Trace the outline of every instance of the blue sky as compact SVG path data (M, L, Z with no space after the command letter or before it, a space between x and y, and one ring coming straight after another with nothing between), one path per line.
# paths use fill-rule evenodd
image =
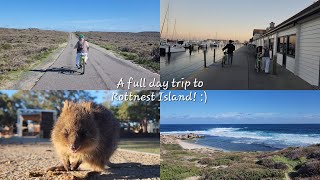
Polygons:
M160 11L160 4L159 0L5 0L1 1L0 22L0 27L11 28L33 28L48 29L68 31L121 31L130 32L153 31L159 31Z
M313 123L320 124L320 91L206 91L208 95L208 103L206 104L199 102L161 102L161 124L280 124ZM173 91L174 94L188 94L189 91Z

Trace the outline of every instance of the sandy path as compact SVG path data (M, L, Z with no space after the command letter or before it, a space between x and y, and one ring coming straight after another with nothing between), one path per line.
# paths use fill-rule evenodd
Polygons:
M195 149L210 149L215 150L214 148L207 146L197 144L193 143L185 142L187 141L177 140L177 143L184 149L190 150Z
M45 172L48 168L60 165L59 160L57 157L51 144L30 144L26 145L20 144L22 145L0 145L0 179L159 179L160 175L160 155L156 155L118 149L112 157L111 162L117 165L113 168L107 168L105 172L101 173L95 173L87 171L65 172Z

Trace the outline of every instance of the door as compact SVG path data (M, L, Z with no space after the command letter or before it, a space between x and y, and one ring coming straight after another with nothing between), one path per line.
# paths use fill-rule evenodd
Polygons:
M41 115L41 126L40 126L43 138L49 139L51 135L51 130L53 129L54 121L54 114L51 112L42 112Z

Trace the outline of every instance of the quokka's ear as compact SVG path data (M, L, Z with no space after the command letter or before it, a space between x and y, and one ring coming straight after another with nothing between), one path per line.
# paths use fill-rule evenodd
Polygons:
M91 112L93 108L93 103L91 102L84 102L83 105L84 109L88 112Z
M66 100L65 99L63 109L68 109L70 107L71 103L70 101Z

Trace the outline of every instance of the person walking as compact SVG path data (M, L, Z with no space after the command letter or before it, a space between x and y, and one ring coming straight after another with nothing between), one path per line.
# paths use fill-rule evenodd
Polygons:
M228 44L221 50L225 51L223 50L227 49L228 59L228 64L232 65L233 61L233 53L235 50L235 46L231 43L234 41L230 40L229 39L229 44Z
M262 51L262 61L263 67L262 67L266 74L269 74L270 66L270 55L269 48L266 46L265 46Z
M190 43L189 48L189 53L191 57L192 54L192 45Z

